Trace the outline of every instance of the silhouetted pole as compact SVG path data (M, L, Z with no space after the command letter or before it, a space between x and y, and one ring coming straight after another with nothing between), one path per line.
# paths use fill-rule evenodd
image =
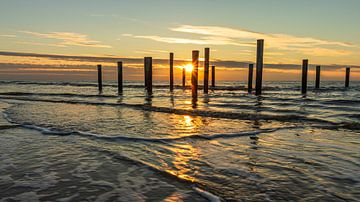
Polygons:
M345 87L348 88L349 87L350 79L350 67L347 67L346 70Z
M170 91L172 92L174 88L174 78L173 71L174 57L174 53L170 53L170 63L169 61L170 65L169 63L170 67Z
M248 93L251 93L252 92L253 74L253 69L254 65L253 64L249 64L248 80Z
M145 89L147 89L148 77L146 69L146 64L147 66L146 61L146 56L144 59L144 83Z
M209 48L205 48L205 53L204 70L204 87L203 89L205 94L209 93L208 92L209 80L209 72L210 60L209 62L210 58L210 50Z
M262 91L262 82L263 64L263 60L264 44L264 40L262 39L258 40L257 41L257 53L256 70L256 95L261 95Z
M320 75L321 67L320 66L316 66L316 75L315 88L318 89L320 88Z
M304 61L303 59L302 72L302 85L301 90L302 94L306 94L307 92L307 83L308 67L308 61L306 58Z
M102 92L103 88L102 81L102 65L99 65L97 66L98 70L98 88L99 92Z
M183 88L185 88L186 82L186 71L185 66L182 70L182 84Z
M215 66L212 66L212 71L211 69L212 76L212 80L211 78L212 84L212 88L216 87L215 86Z
M192 77L191 81L192 83L192 96L193 100L195 100L197 99L198 83L198 75L199 57L199 51L193 51L192 54L192 66L193 64Z
M122 94L123 92L123 64L120 60L117 64L118 66L117 65L118 69L118 94Z
M144 63L145 71L145 86L148 94L151 95L152 93L152 57L145 57L144 61L145 65Z

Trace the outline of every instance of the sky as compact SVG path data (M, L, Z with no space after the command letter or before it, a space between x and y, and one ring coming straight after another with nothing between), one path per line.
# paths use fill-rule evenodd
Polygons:
M256 39L265 39L264 62L269 65L264 69L265 79L272 80L298 80L300 73L300 66L303 59L310 59L310 79L313 75L313 66L323 65L324 80L342 80L345 66L352 66L352 79L360 81L360 28L357 23L360 18L360 0L198 0L194 1L186 0L61 0L0 0L0 79L21 79L42 77L63 79L76 77L82 79L93 79L93 68L103 57L127 59L125 65L128 71L124 78L141 80L142 57L149 56L160 61L153 66L158 69L156 79L166 80L168 71L166 60L169 56L169 52L175 52L178 70L190 59L192 50L200 50L202 55L205 47L211 47L211 62L217 65L220 75L219 79L228 80L246 79L247 64L255 62ZM113 71L116 64L110 59L103 63ZM70 56L66 58L58 58L57 55ZM88 56L83 58L78 56Z

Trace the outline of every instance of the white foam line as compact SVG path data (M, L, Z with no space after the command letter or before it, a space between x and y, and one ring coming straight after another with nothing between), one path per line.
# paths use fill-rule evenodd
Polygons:
M197 187L193 187L193 189L203 197L207 199L211 202L221 202L221 201L220 197L217 196L211 193L201 189Z
M184 140L189 138L202 139L206 139L208 140L222 138L232 138L244 136L248 136L255 135L263 133L267 133L274 132L279 130L299 128L300 127L293 127L271 128L254 131L250 131L230 134L216 134L210 135L200 134L188 136L169 138L156 138L150 139L152 138L129 137L118 135L120 136L105 136L98 134L89 132L77 131L66 131L56 130L49 128L42 127L30 124L21 124L16 127L22 127L37 130L44 134L51 135L61 135L59 136L76 135L81 136L89 138L94 138L107 140L118 141L116 140L131 141L160 142L167 141L171 141ZM3 113L7 121L14 124L14 122L9 118L7 113Z

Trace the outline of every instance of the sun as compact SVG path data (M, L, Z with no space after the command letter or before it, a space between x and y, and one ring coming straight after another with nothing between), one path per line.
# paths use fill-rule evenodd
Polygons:
M188 64L182 67L185 68L186 71L188 72L192 72L193 68L193 65L192 64Z

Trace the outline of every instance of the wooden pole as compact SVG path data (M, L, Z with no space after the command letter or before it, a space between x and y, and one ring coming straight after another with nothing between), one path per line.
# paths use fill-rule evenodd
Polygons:
M144 59L144 83L145 89L147 89L148 79L147 70L146 72L147 60L145 56Z
M212 71L211 69L212 76L212 80L211 78L212 84L212 88L216 87L215 86L215 66L212 66Z
M192 63L193 67L192 74L192 80L191 78L192 84L192 96L193 100L197 100L198 93L197 95L198 87L198 75L199 57L199 51L193 51L192 54Z
M264 40L262 39L258 40L257 41L257 52L256 69L256 95L261 95L262 91L262 83L263 65L263 60L264 44Z
M152 57L145 57L144 62L145 60L145 81L146 85L145 86L148 94L151 95L152 93Z
M350 67L347 67L346 70L345 85L346 89L347 88L349 87L350 79Z
M182 85L184 89L186 85L186 70L184 67L182 70Z
M169 61L170 65L169 63L170 67L170 91L172 92L174 89L174 78L173 71L174 57L174 53L170 53L170 63Z
M248 93L252 93L253 77L253 70L254 64L249 64L248 80Z
M204 70L204 85L203 89L205 94L208 94L209 78L209 72L210 60L209 62L210 58L210 50L209 48L205 48L205 53Z
M321 67L320 66L316 66L316 78L315 85L315 89L319 89L320 87L320 77Z
M97 66L98 70L98 89L100 93L103 91L102 78L102 65L99 65Z
M122 94L123 92L123 64L120 60L117 64L118 66L117 65L118 69L118 94Z
M302 85L301 90L302 94L306 94L307 92L307 83L308 67L308 61L306 58L304 61L303 59L302 72Z

